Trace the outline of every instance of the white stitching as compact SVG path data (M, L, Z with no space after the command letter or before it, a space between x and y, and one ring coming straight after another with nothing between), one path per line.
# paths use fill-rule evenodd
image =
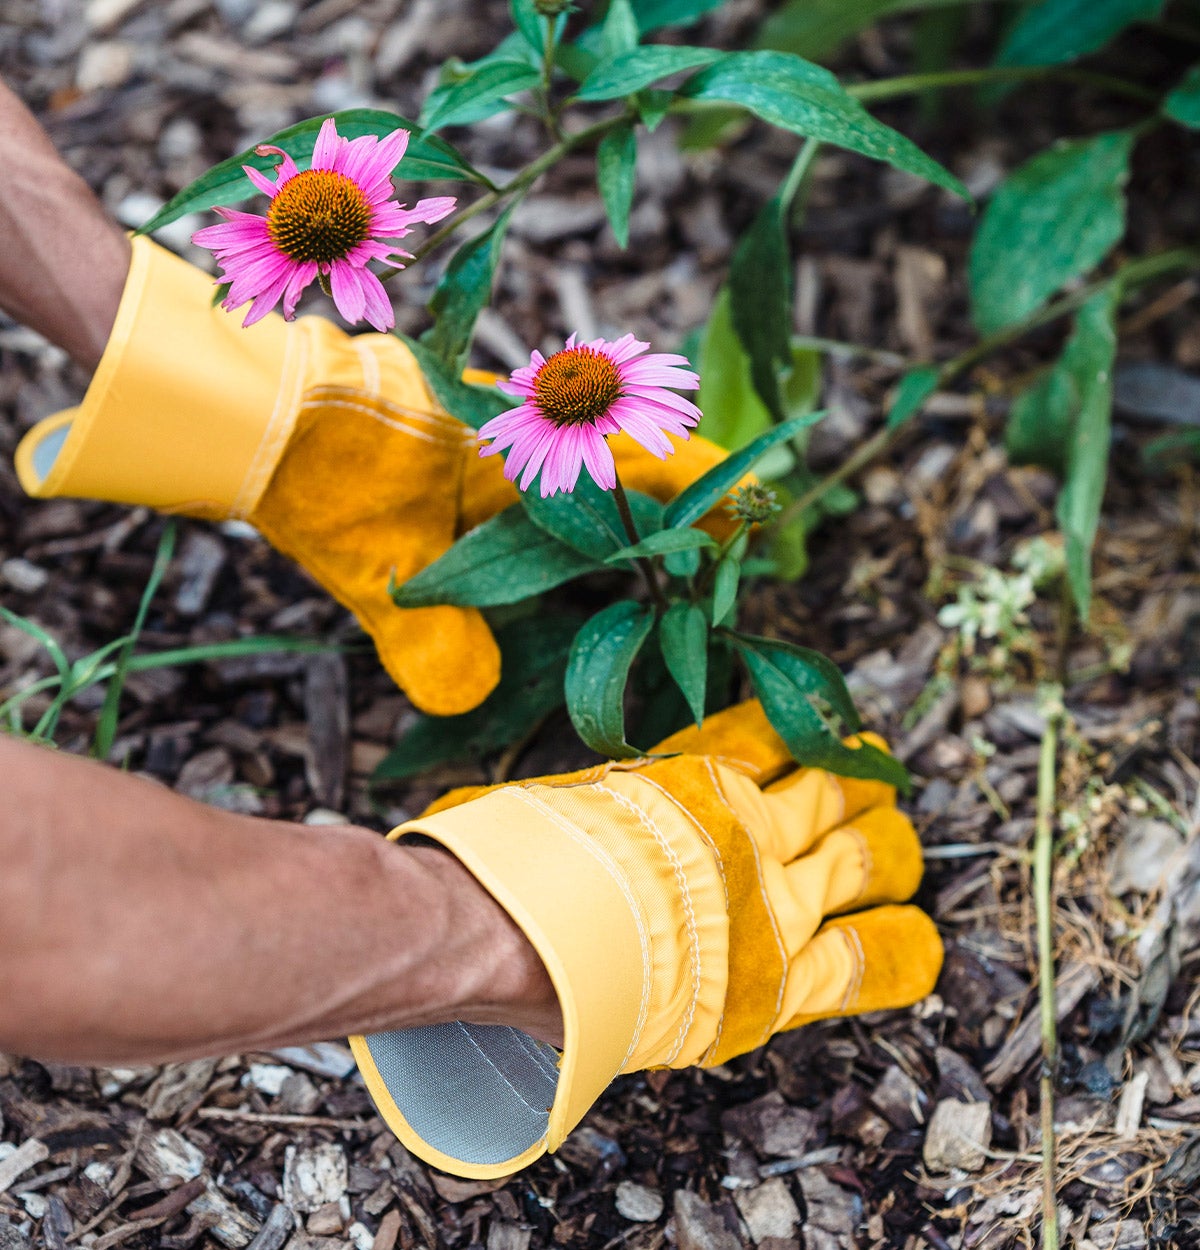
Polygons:
M521 787L508 791L516 798L527 803L549 819L606 869L626 899L638 933L643 957L643 985L638 1020L628 1049L609 1081L622 1071L636 1049L647 1019L651 984L651 943L635 898L617 863L592 839L585 835L529 789Z
M521 1030L516 1028L510 1027L508 1031L518 1043L525 1054L533 1059L538 1068L547 1076L556 1076L557 1072L556 1065L550 1062L539 1043Z
M724 897L727 919L730 908L730 899L724 863L718 847L708 832L685 807L658 782L652 778L639 774L639 779L646 784L651 785L678 808L681 814L690 821L694 829L709 848L713 856L721 882ZM726 997L722 1002L722 1007L716 1023L714 1038L698 1062L702 1063L710 1059L718 1049L726 1016L725 1008L728 995L728 951L727 953ZM726 806L735 820L739 819L726 802Z
M839 929L853 945L852 953L856 960L856 969L852 975L841 1005L840 1009L843 1013L851 1010L852 1004L857 1003L861 990L865 969L865 954L858 931L854 928L847 926Z
M288 336L280 383L272 411L230 509L230 517L245 519L257 505L294 427L298 401L309 352L309 341L306 329ZM264 463L271 463L271 471L264 473ZM298 352L298 359L293 366L292 354ZM287 386L284 379L290 379L291 385Z
M462 1021L455 1021L455 1023L487 1063L496 1073L522 1104L534 1114L542 1114L546 1110L534 1107L526 1100L473 1036Z
M659 844L669 860L683 899L690 942L689 956L691 968L692 998L680 1024L673 1049L662 1061L664 1066L669 1065L679 1054L690 1030L699 998L700 983L699 939L696 926L695 911L682 863L663 832L645 811L626 796L598 782L596 788L608 794L639 819L643 826Z
M867 837L856 826L846 825L841 827L858 841L863 861L863 882L854 899L855 903L861 902L868 892L874 870L874 860Z

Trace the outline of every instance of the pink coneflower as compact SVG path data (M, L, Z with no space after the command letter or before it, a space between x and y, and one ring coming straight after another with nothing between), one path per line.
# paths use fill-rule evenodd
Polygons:
M248 326L264 317L282 297L284 318L292 319L302 291L316 278L331 295L339 312L351 323L364 318L380 332L394 327L394 313L378 277L366 267L372 258L399 266L412 256L383 241L406 237L412 222L435 222L453 210L454 197L421 199L412 210L394 202L391 175L408 145L408 131L397 129L381 140L371 134L351 140L338 135L333 117L321 124L309 170L300 171L291 156L278 147L263 144L256 151L280 156L275 183L251 166L242 167L254 185L271 199L266 218L227 208L215 209L225 222L197 231L192 241L213 251L223 269L220 279L231 284L222 306L231 310L251 302L243 324Z
M601 489L614 489L617 483L615 464L605 436L623 431L662 460L675 449L664 430L686 439L702 415L695 405L664 387L697 390L700 380L683 355L653 354L637 359L650 346L629 334L616 341L597 340L577 345L573 334L562 350L546 358L535 349L529 366L517 370L498 387L526 401L488 421L478 432L481 439L494 440L479 451L483 457L509 448L503 476L512 481L520 474L519 489L526 490L541 470L541 497L573 490L583 465Z

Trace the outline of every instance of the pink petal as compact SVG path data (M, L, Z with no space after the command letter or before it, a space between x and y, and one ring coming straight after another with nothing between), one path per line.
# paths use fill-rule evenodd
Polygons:
M249 165L242 165L243 171L256 188L270 198L274 198L278 190L277 184L256 168Z
M334 168L334 162L339 153L340 143L335 119L330 117L322 123L314 146L311 167L315 170L329 170Z
M597 485L606 490L614 489L616 484L616 472L614 459L606 438L593 427L584 429L580 442L583 461L590 475Z
M305 288L316 278L318 270L316 262L300 263L295 266L284 292L282 309L285 320L292 320L300 297Z
M699 377L694 371L681 369L676 367L656 365L648 358L643 360L628 362L619 367L623 381L636 385L672 387L682 389L699 389Z
M263 144L258 146L255 150L258 155L265 155L272 154L280 156L281 160L276 169L277 176L276 190L281 189L283 185L300 172L292 157L280 147Z
M395 313L380 280L370 269L363 268L356 272L365 297L365 318L377 331L386 332L395 325Z
M366 304L366 296L359 279L360 272L344 261L334 261L330 268L330 281L333 300L340 314L349 322L353 323L362 319Z

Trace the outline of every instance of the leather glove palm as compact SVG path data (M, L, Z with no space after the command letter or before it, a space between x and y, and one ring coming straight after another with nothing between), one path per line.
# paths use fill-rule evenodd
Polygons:
M374 640L385 668L418 706L433 714L457 714L480 704L499 679L499 654L485 620L473 609L442 607L399 610L386 593L390 572L401 582L442 554L459 535L517 499L498 458L480 460L474 431L446 414L432 396L412 355L397 338L376 333L352 337L315 316L291 324L273 315L244 330L237 318L213 307L210 277L141 237L134 240L131 269L108 346L81 407L49 418L30 431L17 450L17 468L22 486L37 498L72 494L213 519L244 518L351 610ZM695 437L662 463L624 436L612 444L625 485L668 499L726 454L712 444Z
M649 1068L717 1064L762 1044L775 1033L813 1020L911 1004L931 991L941 965L942 945L930 920L914 906L899 906L919 885L923 858L912 825L896 807L892 787L796 767L756 702L728 710L659 744L672 757L608 764L570 775L452 793L390 836L431 838L455 855L508 912L540 954L557 993L565 1024L562 1054L514 1029L457 1023L351 1038L352 1047L376 1104L389 1125L415 1154L450 1172L482 1178L506 1174L557 1148L616 1074Z

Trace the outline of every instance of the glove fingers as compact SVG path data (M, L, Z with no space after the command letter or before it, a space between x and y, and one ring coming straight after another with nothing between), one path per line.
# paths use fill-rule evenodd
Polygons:
M827 921L791 964L784 990L780 1029L790 1029L813 1020L902 1007L913 1004L933 991L943 960L942 942L932 921L917 907L888 905Z
M666 755L683 754L712 756L720 764L760 785L792 766L793 762L787 747L771 725L757 699L741 703L706 718L700 727L692 725L672 735L654 747L652 753Z

